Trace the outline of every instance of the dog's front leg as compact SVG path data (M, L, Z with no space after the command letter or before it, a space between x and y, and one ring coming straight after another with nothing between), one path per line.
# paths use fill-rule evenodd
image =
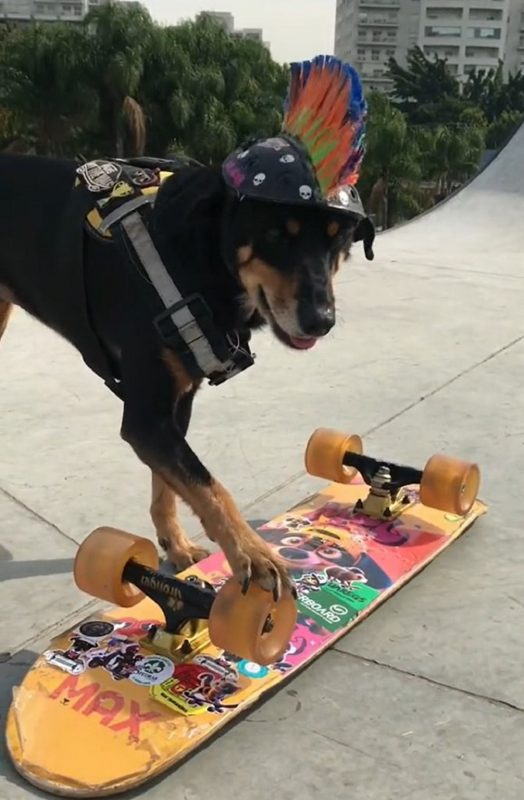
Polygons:
M128 401L125 405L121 434L123 439L130 444L142 462L146 464L187 503L199 518L209 539L217 542L224 553L237 580L246 588L251 581L279 596L284 586L291 588L292 584L284 564L262 539L256 535L241 515L228 491L209 472L189 446L171 413L159 413L159 406L148 407L141 403L138 408Z
M177 518L177 499L172 487L159 474L152 472L152 493L150 511L151 517L155 527L159 544L166 553L170 562L180 571L204 558L209 553L206 549L191 543Z

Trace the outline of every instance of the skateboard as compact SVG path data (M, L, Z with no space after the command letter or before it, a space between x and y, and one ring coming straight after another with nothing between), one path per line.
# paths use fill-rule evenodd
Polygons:
M432 456L422 471L364 455L361 437L320 428L312 434L305 451L306 472L332 482L307 500L261 526L257 532L286 561L297 590L297 599L290 592L277 599L254 584L244 592L232 577L223 553L217 552L174 577L160 573L156 548L151 541L113 528L97 528L81 545L75 558L74 577L80 589L113 605L95 613L53 639L14 691L6 726L7 747L14 766L27 781L48 793L70 797L103 797L135 788L174 766L249 707L325 651L458 538L488 507L477 500L480 478L479 466L443 455Z

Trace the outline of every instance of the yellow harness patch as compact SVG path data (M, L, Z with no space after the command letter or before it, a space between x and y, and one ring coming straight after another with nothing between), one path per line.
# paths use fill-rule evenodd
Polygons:
M135 198L156 196L159 188L165 180L175 174L171 171L155 170L135 166L125 163L100 160L96 160L82 165L77 171L77 177L75 183L75 188L83 186L86 191L93 194L93 208L86 214L86 221L89 229L94 233L108 240L112 239L111 229L104 226L104 220L121 206Z

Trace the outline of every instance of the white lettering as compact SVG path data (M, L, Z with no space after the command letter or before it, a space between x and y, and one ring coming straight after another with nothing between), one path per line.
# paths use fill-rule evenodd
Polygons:
M332 604L329 609L324 608L321 604L317 602L312 598L307 595L303 595L301 598L301 602L311 610L317 613L321 617L327 621L335 624L341 622L342 618L348 615L349 610L340 604Z

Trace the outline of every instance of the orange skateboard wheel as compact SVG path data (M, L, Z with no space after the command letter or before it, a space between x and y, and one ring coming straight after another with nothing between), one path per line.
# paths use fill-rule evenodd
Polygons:
M424 469L420 485L420 500L423 505L460 516L466 515L471 509L477 498L480 482L480 470L476 464L467 462L437 453L429 459Z
M362 455L363 445L361 437L355 434L351 435L345 434L332 429L324 428L318 428L311 436L306 447L305 458L306 471L311 475L342 484L349 484L358 472L355 468L347 467L343 464L344 455L348 452Z
M152 541L115 528L101 527L92 532L79 547L74 561L74 578L79 589L95 597L123 607L135 606L144 597L144 593L123 578L123 573L126 565L131 560L154 569L158 569L159 557L155 546Z
M296 624L297 612L296 604L290 591L286 590L278 602L274 601L273 595L255 584L251 584L246 594L242 594L240 585L232 577L220 590L211 608L209 619L209 634L213 644L238 656L261 665L267 665L278 661L286 651ZM265 625L271 614L271 626Z

